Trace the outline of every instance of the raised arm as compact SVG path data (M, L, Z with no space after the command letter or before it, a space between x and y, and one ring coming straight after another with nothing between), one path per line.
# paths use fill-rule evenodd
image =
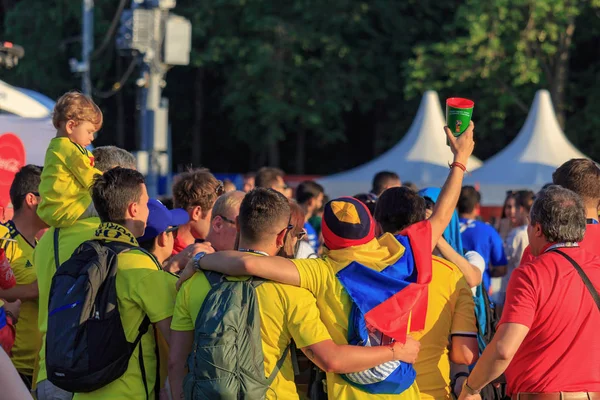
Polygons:
M342 374L362 371L390 361L402 361L408 363L415 363L420 347L420 343L412 338L408 337L406 343L402 344L396 342L391 346L379 346L371 347L344 345L337 345L331 340L323 341L301 349L311 361L313 361L318 367L327 372Z
M464 257L454 250L442 236L438 242L437 248L445 259L455 264L463 274L467 282L471 288L478 286L482 280L482 273L480 269L473 265Z
M204 256L200 261L200 267L204 270L214 271L228 275L237 276L255 276L270 280L295 286L300 286L300 277L297 268L290 260L280 257L262 257L246 253L235 251L224 251ZM179 288L181 284L195 273L194 261L192 260L187 264L178 281L177 286Z
M456 207L460 193L465 172L460 167L452 167L450 173L442 189L434 208L433 213L430 219L432 234L431 251L435 249L439 239L449 223ZM468 160L472 153L474 148L473 134L474 126L472 120L469 126L465 132L457 138L453 136L452 132L446 127L444 127L454 157L453 162L461 164L468 168Z

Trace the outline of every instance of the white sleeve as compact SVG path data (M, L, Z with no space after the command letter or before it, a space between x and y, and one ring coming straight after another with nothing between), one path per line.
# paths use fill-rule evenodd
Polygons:
M475 251L468 251L465 255L465 257L469 263L473 265L478 268L481 272L482 276L484 272L486 267L484 258L477 252Z
M318 256L314 251L314 250L310 244L306 241L305 240L301 240L296 254L295 257L297 259L305 259L318 258Z

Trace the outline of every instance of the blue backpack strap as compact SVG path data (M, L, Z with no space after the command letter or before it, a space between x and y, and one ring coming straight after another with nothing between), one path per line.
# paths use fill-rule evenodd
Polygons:
M204 271L205 276L210 284L211 288L214 287L219 284L224 280L224 275L221 274L213 271Z

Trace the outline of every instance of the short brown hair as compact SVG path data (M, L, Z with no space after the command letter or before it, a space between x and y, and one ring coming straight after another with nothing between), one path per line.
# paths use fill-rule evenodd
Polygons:
M59 129L61 123L72 120L78 123L85 121L91 122L98 129L102 126L103 120L103 116L100 108L96 105L92 99L85 95L76 91L69 91L59 98L55 105L52 117L52 121L55 128Z
M552 174L553 184L561 186L574 192L581 196L585 200L600 200L600 170L594 162L588 159L572 159L564 163Z
M270 167L261 167L258 171L255 177L255 186L265 188L271 188L277 183L279 176L283 179L285 175L284 171L278 168Z
M275 224L290 221L290 206L287 198L280 193L272 189L260 188L256 188L246 194L240 206L240 213L238 219L240 228L240 232L243 237L255 243L268 237L277 234L276 230L281 228Z
M101 175L97 174L94 179L91 189L92 199L95 207L102 222L110 222L122 225L125 225L125 214L130 203L139 201L143 193L141 185L145 184L144 175L132 169L117 167L105 172Z
M187 209L191 207L200 206L203 214L209 211L213 206L216 200L223 192L223 184L214 177L212 173L207 169L196 169L185 172L181 174L177 177L173 186L173 200L175 208L180 208Z

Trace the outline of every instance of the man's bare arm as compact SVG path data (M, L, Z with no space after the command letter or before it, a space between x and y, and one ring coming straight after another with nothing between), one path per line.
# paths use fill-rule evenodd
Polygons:
M300 277L297 268L290 260L280 257L259 257L250 254L237 251L224 251L204 256L200 261L200 267L204 270L214 271L228 275L235 276L255 276L274 281L295 286L300 286ZM181 284L195 273L194 262L190 261L180 276L177 286L179 288Z
M452 336L451 343L451 348L449 354L449 358L454 364L470 365L477 361L479 352L477 338L476 336L472 337L458 336Z
M194 335L194 331L177 331L171 330L171 343L169 351L168 376L170 384L172 399L174 400L183 399L183 383L187 370L186 361L193 348Z
M29 300L37 299L39 297L38 286L37 281L30 284L24 285L17 285L12 288L3 290L4 289L0 289L0 298L5 299L11 302L18 300L24 301Z
M457 167L451 168L451 170L442 189L434 208L432 216L429 220L431 224L432 236L431 250L433 251L436 246L439 239L448 225L456 207L462 186L464 171ZM468 167L468 160L472 153L474 148L473 134L474 126L472 120L469 126L465 132L456 139L448 127L444 127L454 157L454 161Z
M318 367L327 372L338 373L348 373L364 371L386 362L400 360L409 363L415 363L420 347L419 342L409 337L408 336L406 344L394 343L393 350L388 346L379 346L371 347L344 345L337 345L331 340L326 340L301 349L310 360L314 362Z
M529 328L523 325L515 323L505 323L500 325L494 337L481 356L475 367L468 378L468 386L476 390L479 390L492 381L504 373L529 331Z

